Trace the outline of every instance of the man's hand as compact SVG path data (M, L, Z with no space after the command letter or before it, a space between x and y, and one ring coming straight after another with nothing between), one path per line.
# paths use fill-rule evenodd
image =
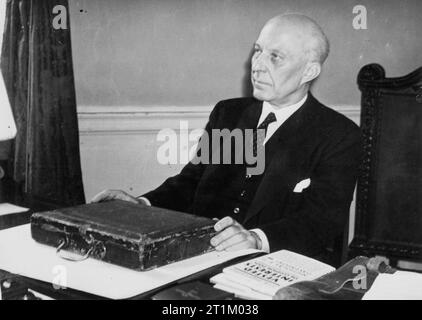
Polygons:
M261 241L257 234L246 229L236 221L230 217L225 217L216 223L214 227L218 234L211 239L211 245L213 245L217 251L227 250L228 251L232 251L251 248L257 249L261 249Z
M95 196L90 202L92 203L108 201L113 200L121 200L130 202L138 204L146 204L140 199L138 199L121 190L104 190Z

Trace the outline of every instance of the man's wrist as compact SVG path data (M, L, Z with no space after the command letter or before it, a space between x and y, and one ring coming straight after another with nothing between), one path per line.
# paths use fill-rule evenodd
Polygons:
M258 234L254 231L250 230L251 235L254 237L256 244L256 249L261 250L262 248L262 243L261 239Z
M270 246L269 241L265 233L261 229L257 228L249 230L249 231L253 232L257 235L260 240L260 246L258 249L268 253L270 252Z

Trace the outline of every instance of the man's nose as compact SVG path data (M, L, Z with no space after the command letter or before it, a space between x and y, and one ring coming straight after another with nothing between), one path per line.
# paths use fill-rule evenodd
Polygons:
M264 53L262 53L254 59L252 61L252 72L257 73L261 72L265 72L267 70L265 60Z

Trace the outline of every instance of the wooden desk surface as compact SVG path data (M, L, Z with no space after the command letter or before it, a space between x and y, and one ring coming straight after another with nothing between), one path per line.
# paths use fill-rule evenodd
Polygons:
M366 269L365 279L359 283L366 282L366 287L357 290L353 285L353 281L358 275L354 269L357 266L365 266L369 259L365 257L357 257L346 264L334 272L313 281L300 282L280 290L275 297L277 299L289 300L294 299L308 300L323 299L321 300L336 299L359 300L370 287L379 273L376 271ZM6 281L6 285L9 286L9 281L13 284L10 296L15 298L26 293L25 288L32 288L41 293L60 299L97 299L102 297L75 290L52 290L52 284L19 276L0 270L0 286ZM19 202L19 205L32 205L32 208L36 207L36 209L23 214L16 214L15 218L2 223L0 216L0 229L21 225L29 222L30 214L35 211L47 210L59 207L58 205L30 198L26 198ZM201 281L207 284L209 278L213 275L219 273L228 264L224 264L216 268L211 268L193 276L182 280L185 284L188 281ZM137 299L147 299L158 291L154 291L135 297ZM386 271L389 272L394 272L393 268ZM349 280L344 286L340 286L347 280Z

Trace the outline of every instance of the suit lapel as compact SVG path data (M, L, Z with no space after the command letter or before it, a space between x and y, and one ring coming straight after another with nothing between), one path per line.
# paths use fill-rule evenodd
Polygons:
M236 126L236 128L238 128L242 130L248 129L252 129L256 128L258 121L262 111L262 101L254 100L250 105L246 107L241 116Z
M244 139L251 138L250 136L246 135L246 129L255 129L257 126L262 110L262 101L254 100L250 105L246 107L239 120L235 128L242 130L243 136ZM245 154L246 143L253 142L251 141L245 141L244 141L243 148L236 148L232 143L232 159L238 159L234 157L236 151L240 154L236 155L242 159L246 163Z
M258 121L262 111L262 101L254 99L249 105L246 105L241 113L236 120L225 123L221 129L227 129L231 131L236 129L240 129L242 131L243 137L246 137L245 132L246 129L252 129L256 128ZM231 139L231 146L230 150L231 154L231 163L233 164L236 159L242 159L245 163L244 150L245 145L243 143L243 148L236 147L235 143L235 139ZM217 149L219 150L220 158L220 164L223 164L224 152L224 147L220 139L216 140L212 139L212 150ZM220 170L222 166L216 165L210 167L212 171Z
M289 189L294 187L296 172L292 172L290 163L292 159L296 159L301 156L297 147L307 136L307 132L312 126L314 114L313 113L313 105L317 102L309 92L308 98L303 106L299 109L282 124L268 141L265 146L265 170L260 184L245 218L244 223L258 213L266 204L271 197L272 193L280 190L275 190L274 185L276 183L283 185Z

